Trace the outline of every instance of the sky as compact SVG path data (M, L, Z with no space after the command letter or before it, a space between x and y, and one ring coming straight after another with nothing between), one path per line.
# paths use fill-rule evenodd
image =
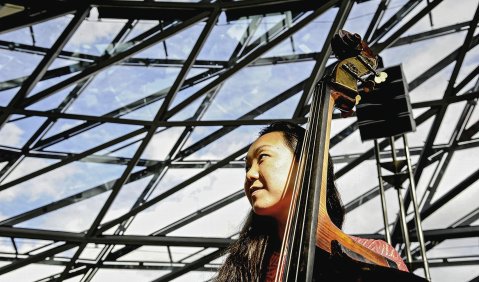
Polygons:
M0 221L108 182L121 176L125 165L76 161L0 192ZM93 78L82 93L65 111L72 114L103 115L155 93L167 91L180 71L179 67L135 66L116 65L105 69ZM297 83L309 77L315 63L310 61L262 66L251 66L239 71L223 83L215 98L201 120L235 120ZM147 235L235 192L242 189L244 176L243 168L224 168L213 172L137 215L125 233L131 235ZM466 35L465 31L388 49L381 53L386 66L402 64L406 80L410 82L462 44ZM108 197L108 192L15 225L19 227L78 232L87 230ZM176 236L230 237L237 233L249 208L247 200L243 198L167 235ZM127 21L99 18L94 8L63 50L99 56L112 47L108 45ZM305 54L320 51L336 12L333 8L261 57ZM230 23L223 13L200 53L197 60L228 60L252 19L240 19ZM80 153L137 129L142 126L106 123L45 148L49 153ZM432 12L433 28L426 17L407 31L408 35L471 20L478 6L478 0L445 0ZM184 159L188 161L220 160L252 142L261 126L242 126ZM423 222L424 230L446 228L477 207L475 201L479 196L479 184L475 183ZM204 25L199 23L137 54L132 58L186 59ZM68 15L32 26L35 43L27 27L0 35L0 40L49 48L73 16ZM338 179L337 183L345 204L378 185L376 163L370 159ZM433 199L437 199L479 168L478 147L455 152ZM380 202L377 197L348 213L344 229L349 234L383 232ZM41 56L0 49L0 82L29 75L41 60ZM22 148L46 118L30 117L7 123L0 131L0 148ZM441 99L454 66L450 65L410 92L411 103ZM160 129L143 152L142 158L155 161L164 161L184 127ZM152 176L128 184L123 187L102 222L106 222L128 212ZM479 256L479 238L448 240L427 253L430 258L464 255ZM98 271L93 281L150 281L168 272L154 271L106 270ZM1 276L0 281L34 281L61 271L63 267L47 265L30 265ZM363 35L379 1L373 0L355 5L344 28ZM467 281L479 275L476 266L431 268L433 281ZM203 169L169 169L149 198L155 197L196 174ZM462 102L449 107L434 144L447 144L466 103ZM42 158L26 157L0 184L6 183L57 162ZM332 156L363 152L372 147L372 141L362 142L356 132L331 149ZM134 260L169 261L166 247L141 247L120 260ZM290 118L299 100L299 92L272 109L258 115L256 119ZM28 109L44 111L55 109L74 87L70 86L41 101L31 105ZM128 140L96 153L118 157L132 157L139 145ZM408 135L410 147L422 147L433 122L429 119ZM150 121L160 108L162 99L122 117ZM479 48L474 48L467 55L457 81L461 80L479 64ZM262 18L253 40L280 21L290 21L287 15L269 15ZM186 149L220 127L196 127L182 148ZM59 119L48 131L44 139L82 123L77 120ZM170 109L215 79L214 77L179 92ZM417 186L418 198L423 198L436 164L427 167ZM398 211L396 192L391 188L387 192L388 216L392 224ZM173 116L170 120L184 120L193 116L202 99L198 100ZM16 239L19 251L26 252L49 242L37 240ZM29 97L70 77L66 75L39 82ZM211 272L191 272L174 281L203 281L211 277ZM355 117L332 121L332 136L354 123ZM141 21L128 36L128 40L156 25L154 21ZM103 246L90 244L79 259L94 259ZM174 247L170 250L175 261L199 249ZM0 106L7 106L18 88L0 91ZM392 16L406 1L392 0L382 22ZM7 253L15 252L9 238L0 238L0 252ZM57 58L49 69L72 65L77 62ZM479 110L475 109L471 114L468 127L479 120ZM189 72L188 78L201 73L206 69L198 66ZM426 5L424 1L410 13L415 14ZM416 109L412 114L417 118L425 109ZM473 86L474 80L463 89L462 94ZM59 255L72 256L71 250ZM336 170L346 165L338 162ZM133 172L144 169L138 165ZM412 162L416 162L418 157L413 155ZM78 277L67 281L80 281ZM395 146L403 147L398 140ZM140 133L135 140L145 136ZM215 251L210 249L199 254ZM22 116L14 115L11 120Z

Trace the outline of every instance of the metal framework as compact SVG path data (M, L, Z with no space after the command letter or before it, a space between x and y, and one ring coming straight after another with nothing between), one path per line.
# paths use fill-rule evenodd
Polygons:
M34 281L61 281L75 277L85 282L93 280L100 271L111 269L161 272L153 281L169 281L193 272L211 276L218 267L225 248L234 240L236 232L222 237L204 237L192 233L189 237L173 235L182 229L222 211L244 197L238 182L230 192L195 211L167 224L158 224L156 231L141 236L129 231L137 218L183 191L189 189L218 171L241 171L249 141L239 140L239 145L215 156L199 154L216 143L227 148L228 144L220 141L244 131L254 135L257 127L279 119L305 124L313 87L332 59L329 44L333 34L354 19L359 10L367 21L361 35L370 42L374 50L385 57L399 49L449 38L463 38L446 53L424 65L408 84L419 132L424 137L424 145L414 145L409 148L413 157L414 177L420 202L420 218L426 222L431 215L443 211L460 196L466 194L478 197L479 159L469 165L473 171L461 179L448 180L452 159L467 152L477 155L479 124L476 106L479 95L479 70L477 58L479 7L477 1L469 3L474 11L472 18L458 17L445 26L415 32L413 27L429 17L432 25L436 9L452 1L439 0L377 1L345 1L263 0L178 2L105 0L79 1L50 0L46 1L6 0L0 10L15 6L15 12L0 18L0 56L13 56L20 54L39 59L30 72L14 77L7 75L0 76L0 95L4 96L0 109L0 136L5 137L13 126L34 120L27 128L29 136L17 144L0 143L0 205L7 204L9 193L34 185L37 179L53 175L74 164L113 166L119 172L111 179L94 181L93 185L51 200L35 203L30 207L6 212L0 209L0 261L0 279L34 264L61 267ZM120 106L101 113L76 112L71 110L99 78L113 67L151 71L168 69L176 72L174 79L148 93L135 96ZM268 98L249 102L253 105L235 116L226 114L220 119L205 118L213 107L220 107L227 95L225 88L241 73L249 73L255 68L270 68L310 63L309 75L300 79ZM433 281L445 281L435 275L435 270L460 266L478 267L479 253L434 256L440 244L479 237L479 205L463 207L456 222L423 230ZM103 196L102 202L87 228L78 232L44 229L34 224L36 220ZM101 53L74 51L66 46L85 22L102 22L91 15L96 10L100 19L122 25ZM218 40L215 28L237 24L243 27L227 59L201 57L210 40ZM335 174L340 181L367 163L375 160L373 144L367 144L362 151L333 153L333 160L339 167ZM322 40L313 40L320 48L297 53L295 39L301 32L324 19L330 22ZM107 125L123 128L113 138L107 137L84 149L66 149L60 145L80 138ZM373 202L379 203L379 188L374 184L346 203L346 212L353 213ZM50 46L37 46L34 38L44 35L34 31L41 25L59 19L66 23ZM169 46L176 36L194 27L197 31L184 58L168 55L176 45ZM415 99L416 92L441 73L447 73L447 85L433 98ZM333 150L357 135L357 125L352 116L346 126L332 137L330 145ZM143 260L140 256L128 258L144 246L166 246L168 259ZM119 213L108 214L128 185L134 185L139 192ZM151 143L170 142L164 157L153 157L146 153ZM391 238L399 249L403 248L396 214L393 210ZM10 35L29 29L33 44L8 39ZM188 171L188 175L171 185L166 178L173 171ZM392 158L388 139L379 142L381 158ZM179 259L174 253L175 246L196 248ZM412 248L413 267L421 268L419 248ZM384 239L383 228L359 236ZM291 109L273 117L266 114L285 104ZM449 142L439 141L442 127L450 128ZM43 167L24 169L31 159L43 161ZM409 217L410 241L418 242L413 222ZM135 118L134 113L154 108L148 118ZM145 55L148 48L161 48L165 55ZM460 115L451 122L447 112L452 106ZM92 244L99 247L94 257L85 256ZM14 68L12 64L0 59L0 69ZM479 281L477 270L471 274L467 281ZM61 93L62 97L55 105L47 101ZM59 128L60 121L69 121L71 126ZM406 207L411 204L407 190L404 199ZM274 53L290 43L291 50ZM152 23L148 29L139 28L145 22ZM69 64L54 64L63 59ZM27 240L35 246L27 249ZM393 187L385 185L386 194ZM200 129L207 133L194 135Z

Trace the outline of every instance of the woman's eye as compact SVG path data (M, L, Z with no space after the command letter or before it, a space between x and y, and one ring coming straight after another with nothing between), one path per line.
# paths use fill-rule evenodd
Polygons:
M261 154L258 156L258 160L260 161L265 157L268 155L266 154Z

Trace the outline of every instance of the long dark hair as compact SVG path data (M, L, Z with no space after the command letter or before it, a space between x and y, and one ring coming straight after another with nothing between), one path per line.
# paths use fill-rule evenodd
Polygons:
M218 282L235 281L264 281L268 265L269 258L274 251L279 249L280 243L277 234L276 220L271 217L258 215L250 211L237 241L230 246L227 250L228 255L224 263L220 268L214 280ZM293 151L297 160L299 160L301 148L305 134L305 130L301 126L287 122L276 122L260 130L259 137L271 132L282 132L284 137L285 144ZM335 184L334 169L331 157L329 157L328 170L327 197L327 211L333 223L340 228L342 227L345 212L337 189Z

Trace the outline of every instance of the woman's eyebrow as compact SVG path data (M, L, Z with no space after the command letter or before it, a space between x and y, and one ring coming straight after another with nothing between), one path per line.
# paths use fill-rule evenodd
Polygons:
M254 156L258 154L258 152L262 150L266 147L272 147L274 146L267 144L263 144L265 145L262 145L258 147L254 150L252 155ZM245 158L245 162L248 163L250 160L249 156L247 155Z
M254 151L254 155L257 155L258 153L259 152L265 148L266 147L273 147L272 145L266 144L264 145L262 145L255 149Z

